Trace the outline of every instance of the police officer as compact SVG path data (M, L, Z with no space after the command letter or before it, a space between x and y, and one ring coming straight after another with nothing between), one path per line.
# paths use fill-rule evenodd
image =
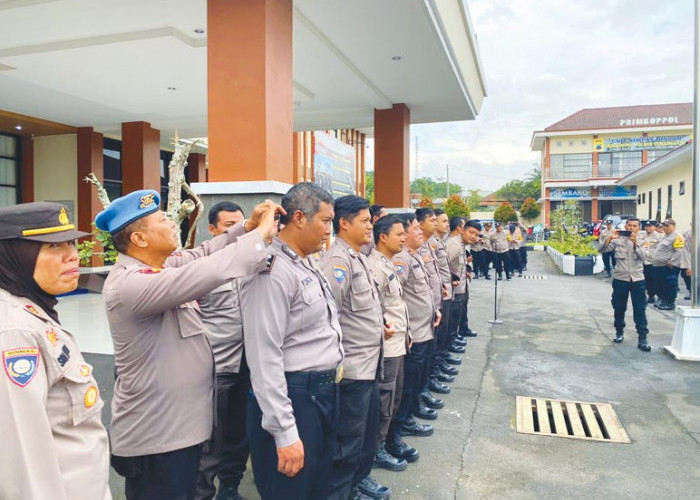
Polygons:
M612 269L616 264L615 257L615 253L612 251L607 251L605 252L601 252L602 257L606 274L606 277L610 278ZM608 237L614 235L613 222L612 218L605 221L605 228L600 230L599 239L599 243L602 245Z
M511 266L509 258L509 247L508 234L504 231L501 223L496 221L495 226L496 230L490 234L490 240L494 257L494 263L498 278L498 280L502 280L502 272L505 271L507 280L511 280Z
M517 269L520 277L522 277L523 266L522 265L520 248L523 244L523 237L519 227L516 223L511 223L508 228L509 229L509 233L507 237L509 244L509 257L511 264L511 277Z
M468 284L468 273L466 249L465 243L463 235L465 220L461 217L452 217L450 221L451 234L447 241L446 248L449 261L454 274L454 278L456 285L454 286L453 305L451 312L450 323L456 326L458 331L462 316L465 312L466 293ZM460 365L461 359L457 358Z
M684 242L684 247L680 264L680 272L686 286L687 294L684 298L686 300L691 300L691 283L692 239L692 230L690 229L683 234Z
M210 441L204 445L200 461L196 496L198 500L212 498L215 492L214 478L218 476L219 490L215 500L244 500L238 493L238 487L245 471L249 453L249 448L245 430L246 405L250 386L249 372L243 352L243 336L238 281L234 279L216 288L198 300L203 323L214 354L216 373L216 424ZM244 213L238 204L226 201L215 204L209 211L209 233L214 237L221 235L228 229L244 220Z
M111 232L119 257L105 283L103 291L114 348L117 377L114 388L110 436L113 468L126 479L125 491L128 499L175 498L192 498L195 492L201 444L210 438L213 424L213 387L214 359L195 300L234 278L251 274L265 267L269 258L264 241L276 233L276 205L269 203L258 205L250 219L194 250L173 254L178 245L174 222L159 209L160 197L155 190L140 190L114 200L95 220L97 228Z
M330 283L338 309L345 355L344 364L344 376L339 386L340 400L340 416L337 441L331 477L331 499L345 500L353 489L357 488L364 494L376 498L386 498L389 489L381 486L369 476L375 456L380 416L380 402L378 379L381 367L382 338L396 333L389 322L385 325L378 290L366 258L360 251L361 246L370 243L372 227L368 201L358 196L349 195L335 199L333 225L336 237L330 249L321 258L321 269Z
M372 251L368 259L374 279L376 280L385 321L393 326L395 333L384 341L383 372L379 385L381 404L379 436L375 460L376 466L392 471L401 471L407 467L407 459L394 457L386 449L386 441L390 423L400 404L403 387L403 375L404 357L410 347L410 335L408 329L408 311L404 300L401 284L391 259L402 250L405 242L405 232L402 221L394 217L385 217L374 223L373 230L376 246ZM418 458L417 453L407 458L413 462Z
M485 246L483 238L479 238L471 247L470 251L473 258L473 268L472 279L478 279L480 275L485 277L486 273L484 271L484 261L486 257L486 253Z
M637 347L644 352L648 352L652 349L647 343L648 327L646 315L646 288L644 280L643 267L645 256L645 249L638 243L637 234L640 228L640 221L636 218L629 218L625 225L625 230L630 232L630 236L621 236L617 230L605 238L600 252L614 252L616 261L612 286L612 298L611 302L614 310L614 326L616 330L616 336L613 342L621 343L624 337L625 319L628 297L631 297L634 315L633 315L638 337Z
M492 223L487 221L483 225L483 232L478 236L483 245L484 258L482 260L482 268L481 272L486 280L490 280L490 268L492 264L495 266L494 253L492 250L490 235L492 231Z
M459 334L457 340L461 339L466 342L466 337L476 337L478 334L469 327L468 310L468 304L470 296L469 291L469 285L470 277L468 263L467 265L467 271L465 292L464 299L462 303L462 311L460 315ZM467 247L473 244L478 240L481 229L481 224L476 220L467 220L464 224L461 234L463 244Z
M644 270L645 284L646 282L647 303L652 304L655 302L658 294L658 279L655 274L652 264L652 258L658 242L663 236L663 232L656 222L651 220L647 222L645 230L637 232L637 237L638 245L641 245L645 251Z
M387 443L387 451L397 457L405 458L416 451L400 441L400 435L426 436L433 435L433 425L417 423L414 417L421 404L420 395L429 377L430 356L434 334L434 328L439 324L441 316L431 293L431 284L422 258L417 252L423 244L423 232L414 214L401 214L400 218L403 222L406 235L405 248L392 259L403 288L405 301L409 311L409 327L413 340L413 344L404 361L404 382L401 403L391 423Z
M527 270L528 256L527 251L527 247L526 243L528 238L529 233L527 228L521 223L517 223L518 225L521 236L522 236L519 250L520 252L521 271L523 272Z
M77 498L111 500L108 483L109 471L109 452L107 434L101 422L102 399L90 365L84 359L72 335L62 329L55 308L57 295L75 290L78 284L78 256L73 240L90 235L77 230L69 221L65 207L57 203L36 202L0 208L0 339L3 370L0 376L0 432L3 450L0 456L0 497L4 500L35 499L69 500Z
M653 306L661 310L675 310L675 303L678 287L678 279L683 251L685 244L683 237L677 233L675 220L669 218L662 222L661 226L665 234L663 238L658 242L653 257L653 261L654 271L659 280L658 282L661 301Z
M292 187L282 198L282 206L286 213L280 220L285 226L271 244L276 254L269 268L254 276L239 281L246 357L250 368L253 392L248 401L247 425L255 483L262 498L268 500L287 498L325 500L329 496L333 453L338 421L338 396L337 383L342 377L343 352L338 314L329 283L310 256L319 251L330 236L333 217L333 199L330 193L311 183L301 183Z

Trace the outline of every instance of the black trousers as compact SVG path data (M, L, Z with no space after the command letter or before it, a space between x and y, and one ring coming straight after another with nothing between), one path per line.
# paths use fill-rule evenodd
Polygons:
M222 373L216 375L217 396L216 423L211 440L203 445L202 454L200 459L196 495L197 500L207 500L213 498L216 492L214 480L217 476L221 485L238 486L244 474L249 454L249 447L246 431L246 412L250 382L248 368L243 366L240 373Z
M481 260L481 273L486 277L489 273L489 268L494 262L494 252L485 249L480 252L484 255Z
M379 381L378 385L381 405L380 412L379 441L384 441L387 437L390 424L393 417L396 413L400 404L402 395L403 387L404 356L396 357L385 357L383 361L383 376Z
M451 340L455 340L453 339L461 332L461 328L463 317L466 313L465 305L466 301L466 294L455 294L453 297L453 302L451 312L451 323L455 326L452 330L452 335Z
M686 274L687 270L682 268L681 267L680 272L681 276L684 282L686 289L689 294L691 291L691 277Z
M249 393L247 413L247 430L251 453L251 459L256 487L263 500L287 499L292 500L326 500L329 494L333 455L338 425L339 403L338 399L339 393L337 384L320 385L320 377L318 372L296 372L288 375L287 391L295 416L297 429L304 448L304 466L295 477L290 478L277 471L278 464L277 449L273 436L262 428L262 412L254 394Z
M111 456L111 465L119 475L125 477L125 493L127 500L190 500L194 499L197 480L197 470L201 453L201 444L186 448L158 454L130 457Z
M521 264L521 270L527 267L528 259L527 247L523 241L523 245L519 248Z
M431 365L429 368L430 372L432 373L436 366L444 357L450 344L451 338L450 334L454 326L450 323L451 316L451 312L453 305L453 299L444 299L442 303L441 313L442 317L440 324L436 327L434 340L435 342Z
M495 253L494 267L498 275L501 276L504 269L508 275L511 271L511 265L509 255L509 251L501 253Z
M652 265L644 265L644 274L646 286L646 292L649 298L654 297L658 295L658 279L656 271Z
M402 398L398 409L394 417L390 426L389 435L395 432L400 434L400 427L411 419L418 408L420 403L419 396L421 391L424 386L429 374L427 372L428 357L432 340L414 343L410 351L404 358L404 380Z
M511 264L510 272L512 273L516 271L522 272L522 264L520 258L520 249L512 249L508 251Z
M612 297L611 301L614 311L614 325L616 332L622 333L626 325L625 320L625 315L627 308L628 298L631 297L633 312L633 316L637 332L640 339L646 339L648 332L648 327L646 313L646 286L644 281L630 282L614 279L612 280Z
M471 250L471 254L473 259L472 265L474 272L477 276L482 273L483 268L482 261L485 255L485 250Z
M678 288L678 279L680 271L680 268L676 267L669 268L666 266L654 266L654 271L658 280L659 292L659 296L664 303L675 304Z
M336 443L333 455L329 500L348 500L352 488L363 479L370 474L374 460L380 420L380 398L377 380L356 380L344 379L339 383L340 403L340 410Z
M602 256L605 272L609 272L615 267L616 263L614 252L606 252L601 254Z

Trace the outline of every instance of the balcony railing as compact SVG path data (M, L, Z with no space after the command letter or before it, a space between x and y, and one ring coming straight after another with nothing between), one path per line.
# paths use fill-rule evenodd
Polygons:
M612 178L621 178L638 169L643 165L637 163L636 164L604 165L598 165L595 169L596 173L594 176L594 169L593 165L589 165L569 167L568 166L560 167L551 167L545 170L545 180L570 179Z

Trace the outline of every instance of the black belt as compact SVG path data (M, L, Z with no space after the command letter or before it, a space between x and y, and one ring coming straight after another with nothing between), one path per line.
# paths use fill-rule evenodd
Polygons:
M318 387L330 385L337 383L337 370L333 369L333 370L324 371L294 372L285 372L286 379L289 385L302 386L306 386L310 387L314 386Z

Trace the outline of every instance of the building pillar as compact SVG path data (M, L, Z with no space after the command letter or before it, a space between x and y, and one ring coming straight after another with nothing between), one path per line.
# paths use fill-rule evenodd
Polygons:
M122 123L122 194L125 195L133 191L143 189L152 189L160 192L160 131L152 128L148 122L139 121Z
M188 181L190 184L194 182L207 182L206 159L206 154L193 152L188 155L187 164Z
M32 202L34 201L34 145L33 138L28 136L22 136L20 145L21 151L20 177L21 189L20 198L19 202L23 203Z
M292 0L207 0L208 117L208 144L209 178L210 182L271 180L289 183L293 182L292 11Z
M103 208L98 196L97 188L85 180L92 172L100 182L104 182L103 134L95 132L92 127L83 127L78 129L77 136L77 157L78 207L77 221L79 230L92 232L91 223Z
M410 208L410 111L405 104L394 104L391 109L381 110L375 110L374 114L375 136L375 203L392 208Z
M595 186L592 190L592 196L591 217L591 221L599 220L599 198L598 200L599 193L599 189Z

